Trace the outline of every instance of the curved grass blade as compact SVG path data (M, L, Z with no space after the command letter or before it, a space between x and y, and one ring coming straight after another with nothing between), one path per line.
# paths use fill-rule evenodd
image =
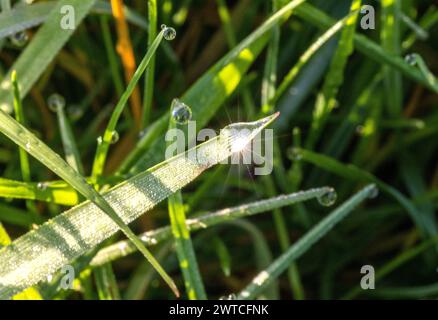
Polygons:
M357 193L327 216L301 238L273 263L265 270L258 274L250 284L239 293L237 299L253 299L260 295L272 282L275 279L284 271L287 269L291 262L296 260L303 254L309 250L313 244L314 244L327 234L333 227L347 217L357 206L371 195L376 189L375 185L369 185Z
M272 198L221 210L186 220L187 226L190 232L204 229L208 227L220 224L226 222L270 211L274 209L298 203L316 198L326 193L332 188L326 187L297 192L287 195L283 195ZM136 251L136 247L127 241L120 241L101 250L98 253L93 259L91 263L92 266L98 266L118 259ZM144 233L139 236L146 246L153 246L171 237L172 233L170 226L162 228Z
M103 135L102 139L98 144L95 159L93 164L92 177L95 179L102 175L104 168L109 147L116 131L116 125L131 94L134 90L143 73L148 66L157 49L163 38L164 30L161 30L151 45L137 69L127 87L113 111L112 115Z
M195 148L168 160L122 183L104 195L100 195L81 177L58 156L23 128L19 127L21 134L17 134L17 124L11 126L11 117L0 111L0 129L22 147L31 142L27 152L36 156L59 175L67 180L71 180L72 186L92 199L93 203L88 201L66 212L16 240L9 246L0 250L0 298L6 298L44 279L48 274L52 274L65 264L82 255L115 233L121 228L138 249L145 255L150 254L139 239L125 225L138 217L200 175L203 171L227 158L235 151L236 143L240 146L243 141L249 142L276 118L278 114L263 119L253 123L242 123L224 128L219 136L204 143ZM234 134L237 128L246 129L243 134ZM153 264L154 268L160 270L161 266ZM120 216L115 213L113 207L119 212ZM160 275L164 278L164 270ZM169 280L168 285L173 283ZM109 212L112 216L104 212Z
M355 166L350 164L348 165L341 163L330 157L307 150L301 149L294 149L294 153L304 161L309 162L319 167L342 177L356 181L373 182L383 191L395 199L409 214L424 236L435 236L437 232L434 220L434 217L426 216L418 211L414 204L400 192L391 186L380 180L370 173L362 170Z

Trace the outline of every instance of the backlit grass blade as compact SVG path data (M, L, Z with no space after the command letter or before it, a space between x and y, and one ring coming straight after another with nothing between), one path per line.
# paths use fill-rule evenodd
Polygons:
M330 157L307 150L299 149L294 149L294 153L304 161L314 164L316 166L340 176L358 182L373 182L384 192L392 197L405 209L421 231L424 236L435 236L437 232L433 217L426 216L418 211L414 204L399 191L391 186L380 180L370 173L350 164L344 164Z
M372 185L369 185L363 189L341 205L321 221L302 237L266 269L257 275L250 284L239 293L237 299L254 299L262 293L272 282L276 278L289 267L290 263L296 260L306 252L317 242L322 238L336 225L347 217L354 209L375 192L376 186Z
M107 201L80 175L57 154L27 129L16 121L4 111L0 110L0 131L15 143L25 150L57 175L70 184L76 190L103 210L119 227L132 242L138 247L140 251L149 261L165 280L177 295L177 289L173 282L141 242L129 228Z
M161 31L154 40L134 74L126 89L115 107L101 140L98 144L94 161L92 174L93 178L97 178L103 174L107 155L111 142L116 131L117 123L129 98L130 97L142 75L148 66L157 49L163 38L164 30Z
M323 187L275 197L221 210L203 215L195 218L186 219L188 229L192 232L223 223L227 221L231 221L242 218L270 211L274 209L295 204L317 198L327 193L331 188L327 187ZM137 248L127 241L120 241L101 250L92 261L90 265L98 266L135 252ZM148 246L154 246L171 237L172 233L170 226L162 228L144 233L139 236L142 241Z
M333 109L336 107L337 101L336 99L340 88L344 81L344 74L349 58L353 52L354 48L353 43L359 12L362 0L353 0L350 9L351 16L348 18L342 31L338 45L331 61L329 69L325 77L322 89L318 94L313 112L313 117L310 130L305 144L307 149L313 149L319 138L319 137L323 130L329 116Z
M62 7L67 5L73 7L75 15L76 28L89 12L97 0L59 0L51 11L44 24L40 29L12 67L19 75L18 83L20 88L22 98L25 97L41 75L47 68L67 41L71 36L75 30L61 28L61 20L64 16L60 13ZM12 111L11 81L10 83L11 74L11 70L0 83L0 109L8 112Z
M35 155L61 176L70 180L73 186L91 198L93 202L88 201L58 216L16 240L11 245L0 250L0 298L7 298L40 281L74 259L84 254L115 233L121 228L138 249L145 255L150 255L138 238L125 226L197 177L205 170L229 157L235 149L236 143L249 142L276 118L276 115L262 119L254 123L240 123L223 129L220 135L184 153L170 159L122 183L104 195L96 194L95 190L58 156L23 128L19 128L21 135L16 134L16 125L11 126L11 117L0 111L0 129L25 148L26 143L31 142L28 152ZM234 134L237 128L246 129L243 134ZM148 257L155 269L162 268L152 260ZM113 213L111 217L104 212ZM166 279L170 285L172 280ZM162 270L161 276L166 277ZM118 216L113 208L119 212ZM59 163L64 164L58 168Z
M193 85L181 96L180 100L190 107L193 112L193 118L196 122L199 129L205 126L224 102L236 89L240 83L245 73L255 60L268 41L267 33L298 7L302 5L306 0L293 0L283 7L268 19L258 28L242 41L211 68ZM117 172L134 174L143 170L149 165L153 165L161 160L164 153L164 146L160 143L150 143L161 136L166 129L168 124L169 115L167 113L155 122L125 161Z

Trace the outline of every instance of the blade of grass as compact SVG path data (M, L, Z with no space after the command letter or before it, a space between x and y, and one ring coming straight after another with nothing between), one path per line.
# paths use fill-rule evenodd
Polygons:
M92 177L95 179L99 178L103 173L107 155L111 142L116 131L117 123L130 96L144 72L148 66L157 49L163 38L164 30L161 30L148 50L120 99L115 107L104 133L102 139L98 144L92 170Z
M96 0L59 0L51 11L44 24L35 35L32 40L14 64L11 69L16 71L20 76L18 84L20 88L21 98L24 98L39 78L56 56L60 50L71 36L75 30L60 28L60 22L63 17L60 13L61 8L66 5L73 7L75 14L76 28L95 4ZM0 83L0 109L8 112L12 111L11 81L11 70Z
M50 167L58 174L70 182L79 191L93 200L93 202L88 201L58 216L15 241L9 246L0 251L0 298L6 298L40 281L74 259L82 255L115 233L121 228L142 254L143 253L167 283L178 293L170 278L166 278L166 274L137 237L125 226L194 179L205 170L230 156L237 139L249 142L276 118L276 115L262 119L255 123L239 124L239 126L250 127L245 136L232 134L229 130L225 130L218 136L185 153L170 159L122 183L106 194L100 195L57 155L24 128L19 127L11 117L0 111L0 130L14 139L16 143L24 147L27 143L31 142L28 152ZM120 216L115 213L113 206L118 210ZM194 162L193 151L197 157ZM20 131L20 135L15 132Z
M95 272L95 277L98 296L100 300L120 300L120 294L118 289L116 280L110 262L104 265L99 267L95 271L99 270L99 272Z
M144 90L143 106L142 110L141 125L140 129L142 130L149 125L151 113L155 78L155 56L152 56L149 65L149 67L146 72ZM148 49L150 49L157 34L157 4L156 0L148 0L148 18L149 22L148 37L148 44L147 42Z
M207 297L197 261L191 238L190 233L186 224L186 215L181 192L180 190L168 197L168 210L172 232L175 243L175 247L179 263L180 269L182 273L188 298L191 300L206 300ZM169 130L173 130L177 129L178 125L171 116L169 120ZM167 143L169 147L174 141L170 139Z
M144 255L160 274L174 291L178 296L176 287L173 282L135 235L106 200L79 174L71 167L57 154L28 130L2 110L0 110L0 131L15 143L25 150L57 175L67 182L80 193L99 207L114 221L128 238L139 248L140 252Z
M116 29L118 37L117 50L121 58L125 73L125 78L126 82L131 83L136 69L136 65L135 58L128 27L123 8L123 0L111 0L112 13L116 23ZM137 129L140 128L141 110L141 97L139 89L136 85L132 89L132 94L130 97L132 112L133 117L137 127Z
M380 35L382 48L390 55L394 57L400 57L401 53L401 47L400 20L402 11L401 8L401 1L397 0L383 0L381 3L381 31ZM400 73L397 71L385 66L383 71L384 73L384 80L388 113L391 117L396 118L400 116L402 109L402 91L402 79Z
M12 225L28 228L32 227L32 225L37 224L37 225L44 222L44 219L39 215L35 213L25 211L5 204L0 203L0 221L6 222Z
M313 149L317 142L323 130L329 116L332 111L336 106L337 102L336 98L340 88L344 81L344 74L349 58L353 52L354 48L353 42L356 31L356 27L362 0L353 0L350 9L351 16L348 18L343 28L339 42L333 57L328 71L325 77L324 83L321 91L318 95L315 104L311 126L305 145L307 149Z
M323 187L295 193L287 195L283 195L272 198L221 210L190 219L186 220L188 228L191 232L204 229L224 222L254 215L270 211L274 209L298 203L316 198L326 193L331 188ZM122 241L102 249L94 258L91 263L92 266L97 266L117 259L132 253L136 251L136 247L126 241ZM148 246L152 246L172 237L172 229L168 226L162 228L144 233L140 235L140 239Z
M435 225L433 221L433 217L429 217L425 216L418 211L414 204L399 191L391 186L380 180L370 173L350 164L346 165L330 157L307 150L301 149L294 149L295 156L305 161L313 164L323 169L350 180L361 182L371 182L376 184L381 190L389 195L393 198L408 212L410 216L424 236L435 236L437 232Z
M19 88L17 80L17 74L14 70L11 74L11 80L13 88L13 94L14 98L13 102L16 121L26 126L20 93ZM19 155L22 178L24 182L31 182L31 177L29 159L27 154L25 150L19 147ZM26 204L27 209L36 214L37 210L35 205L32 201L28 200L27 199Z
M252 282L239 293L237 299L254 299L264 291L269 284L287 269L291 262L297 259L306 252L317 242L323 237L337 224L343 220L361 203L371 195L375 191L376 187L375 185L369 185L357 193L332 212L302 237L282 255L276 260L266 269L257 275Z

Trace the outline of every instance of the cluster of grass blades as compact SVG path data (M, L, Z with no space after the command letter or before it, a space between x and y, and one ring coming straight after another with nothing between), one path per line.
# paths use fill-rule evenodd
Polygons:
M149 298L226 299L436 298L438 171L436 160L438 125L436 65L437 57L432 37L438 26L438 7L418 0L350 1L305 0L173 1L74 0L24 1L0 0L0 299L140 299ZM257 176L253 165L223 165L225 161L251 143L261 142L265 165L272 165L272 174ZM166 159L166 150L174 144L165 134L176 129L185 134L189 146L193 139L192 120L198 131L204 128L222 129L216 136ZM363 290L360 285L362 265L373 265L377 290ZM375 7L376 29L361 29L362 5ZM62 28L66 5L74 11L74 28ZM74 281L64 289L65 270L74 270ZM262 138L268 126L276 131L272 141Z

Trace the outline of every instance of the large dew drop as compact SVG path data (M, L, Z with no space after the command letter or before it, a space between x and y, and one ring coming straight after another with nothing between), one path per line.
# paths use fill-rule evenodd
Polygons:
M331 188L325 193L317 198L318 202L322 205L327 207L331 206L336 202L337 198L337 194L335 190Z
M163 34L164 39L168 40L169 41L174 40L176 36L176 32L174 28L170 27L166 27L168 26L164 25L165 24L161 25L162 30L164 31Z
M191 108L182 102L178 99L174 99L172 102L171 109L171 115L173 120L178 124L182 125L186 124L191 120L192 116L192 112Z
M110 144L114 144L118 142L119 140L119 135L117 131L113 131L111 137L111 139Z
M49 109L54 112L58 112L59 108L64 108L66 103L64 97L56 93L49 96L48 101L47 101Z

